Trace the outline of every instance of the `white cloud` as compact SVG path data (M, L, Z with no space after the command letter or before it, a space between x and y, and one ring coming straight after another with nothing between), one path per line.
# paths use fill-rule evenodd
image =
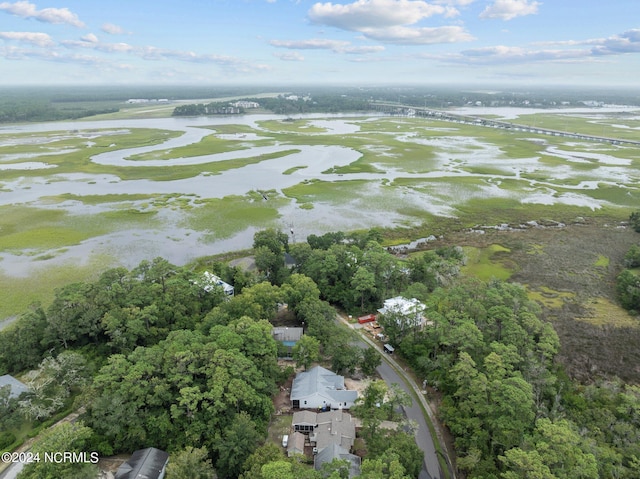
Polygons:
M574 40L541 42L537 42L532 45L547 47L556 46L564 47L583 46L591 47L590 51L595 55L614 55L628 53L635 53L640 52L640 29L631 29L620 34L611 36L606 38L602 38L582 40Z
M453 8L453 4L469 4L468 0L441 1L442 5L432 4L419 0L358 0L350 4L317 3L313 5L308 14L311 21L315 23L331 26L345 30L359 32L363 34L366 38L385 43L416 45L470 41L475 39L460 26L419 27L415 26L418 22L435 15L441 15L447 18L459 15L459 11Z
M5 2L0 3L0 9L8 13L24 18L33 18L44 23L59 24L68 24L80 28L84 28L85 24L79 19L77 15L73 13L67 8L46 8L38 11L36 5L24 0L13 3Z
M466 6L471 4L475 2L477 0L435 0L434 3L452 6Z
M366 29L361 32L369 38L387 43L411 45L419 45L449 43L461 42L474 40L474 37L467 33L462 27L454 26L412 28L399 26L381 29Z
M51 46L55 44L49 35L44 33L30 32L0 32L0 38L4 40L9 40L32 44L41 47L47 47Z
M284 61L304 61L304 56L297 52L286 52L284 53L274 53L274 56Z
M298 49L308 50L309 49L324 49L338 51L350 45L350 43L346 41L333 40L327 39L309 39L307 40L271 40L269 43L273 46L281 48Z
M525 63L545 61L559 61L574 60L589 56L589 51L585 49L565 50L530 50L518 47L501 46L495 46L468 50L460 52L459 60L467 62L488 64L503 63Z
M109 23L106 23L102 25L101 30L106 33L109 34L115 35L117 34L121 34L125 33L124 29L121 27L117 25Z
M68 48L86 48L104 52L119 53L125 53L134 51L134 47L125 43L110 43L100 42L96 36L92 34L88 34L78 41L70 40L62 41L61 44Z
M506 21L521 16L536 14L540 5L542 5L539 2L527 0L496 0L493 4L489 6L480 14L480 18L491 18L501 19Z
M285 48L297 50L329 50L336 53L359 54L376 53L384 50L384 46L353 46L350 42L337 40L325 39L309 39L307 40L288 41L286 40L271 40L269 43L273 46L280 48Z
M640 52L640 29L633 29L622 33L621 35L616 35L605 39L588 41L590 45L595 45L592 52L597 55L609 55Z
M360 31L365 28L381 28L399 25L414 24L425 18L438 14L447 14L447 9L441 6L427 3L423 1L415 0L358 0L350 4L317 3L312 6L308 14L311 22L327 25L346 30L355 31Z
M99 41L96 35L91 33L81 37L81 40L92 43L98 43Z

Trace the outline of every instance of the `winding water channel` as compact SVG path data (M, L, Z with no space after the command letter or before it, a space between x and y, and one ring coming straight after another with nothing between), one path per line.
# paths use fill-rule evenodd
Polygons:
M460 166L491 165L501 153L497 147L478 138L455 136L424 138L398 131L394 138L410 145L422 145L433 149L436 167L427 172L409 172L399 163L397 168L386 166L381 173L323 174L329 168L349 165L361 157L362 153L346 146L277 143L267 146L251 145L257 135L249 134L243 137L247 148L223 153L165 160L133 160L131 156L191 145L212 134L217 125L239 125L261 131L260 121L285 119L277 115L249 115L245 116L61 122L0 127L0 147L16 135L44 133L41 142L54 131L69 137L80 134L91 142L91 132L103 136L105 131L116 133L138 128L178 131L181 135L157 145L115 150L92 156L91 162L116 167L172 167L203 164L234 159L254 158L281 152L288 153L283 156L223 171L219 174L204 174L189 178L168 181L124 180L114 174L93 175L84 173L58 174L52 165L40 163L34 154L0 156L0 205L26 205L52 209L63 209L71 214L91 214L118 206L104 204L90 205L75 201L52 203L42 199L70 193L77 195L173 194L188 195L202 199L244 195L253 190L281 190L301 183L320 179L325 181L366 180L369 199L361 197L339 204L315 203L312 209L301 208L293 200L278 206L279 218L273 224L287 231L294 229L295 239L304 240L308 234L341 229L345 230L402 224L417 220L403 215L403 205L437 215L454 215L452 202L417 188L385 188L385 184L396 179L483 178L484 184L476 195L508 198L512 194L500 187L502 181L520 179L522 174L542 168L537 158L509 159L504 175L473 173ZM248 227L230 236L211 240L211 236L188 228L180 221L181 211L168 208L160 211L157 216L163 226L142 227L99 236L51 254L51 258L37 265L42 266L68 261L85 261L93 255L104 254L113 256L122 264L130 267L145 259L162 256L177 264L183 264L197 257L250 247L256 227ZM590 174L594 178L563 184L564 194L558 195L554 188L561 177L572 178L571 166L555 167L548 183L540 178L530 181L531 191L517 192L522 203L563 203L598 208L603 203L580 194L581 190L595 188L604 182L614 186L628 181L632 161L597 152L574 154L568 149L548 146L547 153L569 162L597 161L598 169ZM325 134L342 135L359 134L361 123L370 120L362 115L323 115L298 116L309 121L310 126L325 129ZM35 265L29 254L0 253L0 268L7 274L22 276L31 274ZM42 170L43 174L2 181L2 169ZM395 202L393 207L378 201L382 190ZM459 201L469 200L467 192L460 192Z

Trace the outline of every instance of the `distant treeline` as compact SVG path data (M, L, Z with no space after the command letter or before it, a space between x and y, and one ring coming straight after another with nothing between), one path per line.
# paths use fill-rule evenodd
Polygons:
M259 104L261 109L267 110L277 114L283 114L288 115L308 113L333 113L369 110L369 100L365 98L360 98L349 95L339 94L321 94L310 96L292 95L263 98L245 98L244 101L255 102ZM208 104L195 104L183 105L176 107L173 113L174 116L193 116L219 114L236 114L246 112L241 108L234 107L229 103L212 102Z
M37 101L29 102L23 101L21 102L10 102L0 103L0 123L37 122L75 119L105 113L117 112L118 108L109 107L105 108L57 108L52 106L49 102L43 101Z

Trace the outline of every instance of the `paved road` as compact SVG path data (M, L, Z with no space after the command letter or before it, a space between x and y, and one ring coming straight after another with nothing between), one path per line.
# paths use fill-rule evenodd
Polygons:
M383 357L382 363L376 370L387 384L397 383L403 390L407 392L412 399L412 406L404 408L405 416L417 424L418 428L415 434L416 443L424 453L424 458L423 469L419 475L419 479L444 479L444 475L441 471L434 443L422 409L414 397L415 384L412 385L412 380L406 376L407 382L398 374L397 369L401 369L396 364L394 369L389 362L394 362L392 358L382 352L379 346L375 343L359 335L357 345L363 349L374 347ZM339 320L353 329L357 329L343 319L342 317L338 316Z
M414 398L411 406L404 408L405 416L417 424L418 428L415 434L416 443L424 452L424 458L423 469L420 474L419 479L440 479L444 477L441 473L433 441L423 413L417 401ZM413 398L412 392L410 388L390 365L384 360L377 370L383 380L388 384L396 383ZM369 347L363 343L364 347Z

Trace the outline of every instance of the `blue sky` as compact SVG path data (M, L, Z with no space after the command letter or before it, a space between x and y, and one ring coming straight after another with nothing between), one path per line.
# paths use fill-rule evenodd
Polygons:
M307 0L191 0L171 1L123 0L24 0L0 2L0 85L45 84L247 84L270 85L293 84L380 85L384 84L569 85L636 86L640 75L640 2L636 0L357 0L322 2Z

